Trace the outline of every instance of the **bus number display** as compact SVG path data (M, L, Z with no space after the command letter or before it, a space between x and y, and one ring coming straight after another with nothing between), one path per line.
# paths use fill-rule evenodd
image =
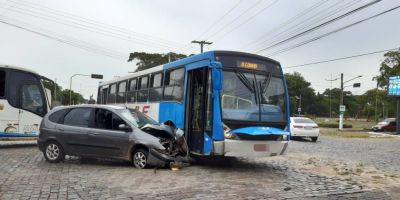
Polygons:
M252 69L256 69L258 68L258 64L256 63L247 62L243 61L238 61L238 63L239 67L243 68Z

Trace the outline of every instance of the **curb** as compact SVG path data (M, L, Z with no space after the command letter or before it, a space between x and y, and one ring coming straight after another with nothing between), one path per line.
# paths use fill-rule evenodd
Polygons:
M7 148L11 148L24 147L28 147L37 146L37 141L35 140L31 140L27 141L0 141L0 149Z

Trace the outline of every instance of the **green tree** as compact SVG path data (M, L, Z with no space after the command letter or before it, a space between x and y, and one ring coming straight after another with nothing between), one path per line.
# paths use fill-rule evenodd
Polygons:
M64 105L69 105L70 103L70 90L68 89L64 89L66 90L62 90L59 94L56 95L59 95L61 100L61 104ZM72 90L71 101L72 99L72 104L80 104L88 102L83 98L83 96L82 95L73 91Z
M154 67L160 65L180 59L187 57L187 55L174 53L172 52L165 54L152 53L140 52L135 52L130 54L128 62L135 60L137 60L136 66L137 66L136 72L139 71Z
M293 72L295 73L287 73L286 72L285 77L287 84L290 99L291 113L292 114L297 113L297 110L299 106L299 102L296 97L300 97L301 94L301 101L302 113L305 114L314 114L314 110L313 106L315 105L316 100L316 96L313 88L310 87L310 82L307 82L302 75L298 72Z
M380 69L380 75L376 76L373 80L376 80L379 87L386 89L386 87L388 84L388 79L391 75L392 76L400 75L400 51L390 51L386 53L385 52L383 63L382 61L379 71Z

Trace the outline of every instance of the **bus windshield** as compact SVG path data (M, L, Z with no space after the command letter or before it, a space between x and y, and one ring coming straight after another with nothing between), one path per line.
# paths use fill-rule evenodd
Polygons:
M258 121L278 122L282 122L286 120L285 115L285 91L282 77L276 76L270 74L264 75L247 72L235 71L224 71L223 74L222 103L223 118L233 120Z

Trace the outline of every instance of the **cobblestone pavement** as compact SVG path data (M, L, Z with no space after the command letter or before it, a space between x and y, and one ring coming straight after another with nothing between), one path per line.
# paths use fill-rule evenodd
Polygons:
M389 195L384 191L366 187L357 182L341 177L329 177L302 170L292 166L283 159L257 159L253 160L245 159L225 159L210 163L206 162L184 168L178 171L172 171L168 169L152 169L138 170L124 162L90 160L92 161L84 161L77 159L69 159L62 163L55 164L47 163L37 148L32 147L0 149L0 199L312 199L390 199ZM291 151L311 151L315 147L323 148L322 144L331 142L335 144L341 142L334 139L322 138L320 142L316 144L307 142L293 142ZM325 148L322 153L330 151Z
M340 160L344 160L359 161L376 167L380 169L396 173L400 173L400 160L398 156L400 153L400 138L385 138L365 139L357 138L351 139L347 138L331 137L321 136L317 142L318 143L313 143L303 140L299 141L297 140L291 142L289 152L301 152L311 154L316 154L331 157Z

